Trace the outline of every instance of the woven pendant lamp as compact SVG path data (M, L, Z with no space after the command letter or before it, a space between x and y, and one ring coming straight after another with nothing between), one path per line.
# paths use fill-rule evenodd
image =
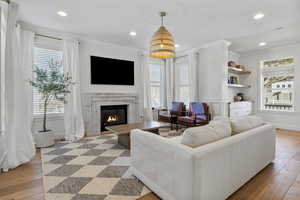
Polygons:
M153 36L151 41L150 54L151 57L156 58L165 59L175 57L175 44L174 39L171 33L164 27L163 22L163 17L167 16L166 15L166 12L160 12L160 15L162 19L162 24L160 28L155 33Z

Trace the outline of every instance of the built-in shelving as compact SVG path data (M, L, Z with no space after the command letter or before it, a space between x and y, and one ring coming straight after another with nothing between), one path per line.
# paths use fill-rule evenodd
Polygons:
M228 71L231 73L240 74L251 74L251 71L249 70L243 69L232 67L228 67Z
M235 88L250 88L251 86L250 85L236 84L228 84L228 87Z

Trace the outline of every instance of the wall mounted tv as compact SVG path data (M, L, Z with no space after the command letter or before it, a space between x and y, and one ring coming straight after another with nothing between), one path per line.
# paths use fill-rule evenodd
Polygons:
M134 61L123 60L101 57L91 56L91 84L108 85L134 85Z

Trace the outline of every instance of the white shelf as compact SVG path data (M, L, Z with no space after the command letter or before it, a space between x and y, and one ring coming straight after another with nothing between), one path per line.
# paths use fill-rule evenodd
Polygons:
M228 67L228 71L231 73L240 74L250 74L251 72L252 71L237 68L233 67Z
M252 86L247 85L237 84L228 84L228 87L235 88L249 88Z

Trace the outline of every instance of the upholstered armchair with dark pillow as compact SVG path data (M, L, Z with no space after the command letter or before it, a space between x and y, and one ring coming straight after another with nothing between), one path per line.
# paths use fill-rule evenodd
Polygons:
M172 102L172 108L171 110L163 109L158 110L158 121L166 122L171 123L171 117L174 116L184 116L185 112L185 107L183 102Z
M177 119L178 124L183 125L188 127L199 126L208 124L210 120L209 107L206 103L198 102L191 102L189 106L189 111L188 116L182 116L178 117L178 121Z

